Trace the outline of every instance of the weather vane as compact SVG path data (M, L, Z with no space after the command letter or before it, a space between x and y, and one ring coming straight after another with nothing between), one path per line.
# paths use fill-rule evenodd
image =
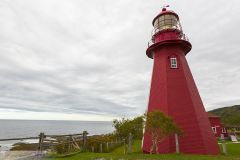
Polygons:
M170 7L170 5L164 5L160 8L162 8L162 10L166 10L167 7Z

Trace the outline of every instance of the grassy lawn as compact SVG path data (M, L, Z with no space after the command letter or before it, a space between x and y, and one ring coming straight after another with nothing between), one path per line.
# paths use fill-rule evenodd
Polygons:
M227 143L226 146L228 155L236 156L240 158L240 143ZM220 145L219 144L221 151L222 153L222 146Z
M118 148L111 153L79 153L71 156L47 158L47 160L92 160L100 158L104 158L107 160L158 160L240 160L240 144L225 144L227 145L228 153L230 153L226 156L222 155L215 156L197 155L172 154L165 154L155 155L143 154L141 151L141 141L135 141L134 145L133 146L133 152L134 153L125 155L123 154L124 148L123 146Z

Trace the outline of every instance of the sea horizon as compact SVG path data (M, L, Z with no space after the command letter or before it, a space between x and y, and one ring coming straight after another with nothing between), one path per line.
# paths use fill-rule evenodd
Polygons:
M113 120L112 121L108 120L104 121L105 120L69 120L71 119L64 120L58 119L60 120L56 119L58 120L46 119L0 119L0 121L3 120L15 120L30 121L79 121L94 122L112 122Z
M83 133L81 132L86 131L91 135L98 135L110 133L114 131L111 121L93 121L65 120L17 120L11 119L9 120L5 119L1 119L0 122L1 129L0 132L0 139L5 139L10 138L21 137L38 136L40 132L44 132L46 134L54 134L58 135L65 134L70 134Z
M62 135L67 134L78 134L84 132L82 131L86 131L91 135L99 135L111 133L114 131L111 121L91 121L69 120L26 120L20 119L22 120L10 119L0 119L0 128L1 126L0 135L0 139L19 138L32 137L36 137L41 133L39 132L43 132L46 134ZM34 143L38 141L36 140L32 141L26 140L22 141L0 141L0 151L6 150L10 149L12 145L18 142L30 143Z

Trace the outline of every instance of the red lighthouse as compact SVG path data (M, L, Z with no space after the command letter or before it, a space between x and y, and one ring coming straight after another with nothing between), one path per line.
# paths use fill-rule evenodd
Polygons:
M182 30L178 15L174 12L163 8L160 14L159 14L154 18L152 23L154 27L151 43L150 42L146 52L148 57L154 59L151 85L148 108L148 111L159 110L172 117L176 124L184 130L184 135L179 137L179 149L181 153L202 154L219 154L219 149L216 140L212 132L209 121L192 75L185 56L190 51L192 47ZM170 136L158 145L159 153L174 153L176 150L176 145L174 136ZM142 148L145 153L149 153L152 144L151 135L145 133L144 136Z

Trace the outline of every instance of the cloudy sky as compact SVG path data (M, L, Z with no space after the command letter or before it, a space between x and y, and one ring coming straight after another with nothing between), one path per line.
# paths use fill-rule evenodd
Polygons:
M179 14L184 31L188 36L193 46L192 51L186 56L205 106L206 110L240 103L240 35L239 31L240 21L240 1L236 0L227 1L223 0L214 1L202 0L191 1L187 0L164 1L150 0L122 0L118 1L104 0L0 0L0 119L54 119L77 120L111 120L116 117L132 117L143 113L147 106L152 67L152 60L146 57L145 52L152 28L151 21L160 11L163 5L170 4L170 8Z

